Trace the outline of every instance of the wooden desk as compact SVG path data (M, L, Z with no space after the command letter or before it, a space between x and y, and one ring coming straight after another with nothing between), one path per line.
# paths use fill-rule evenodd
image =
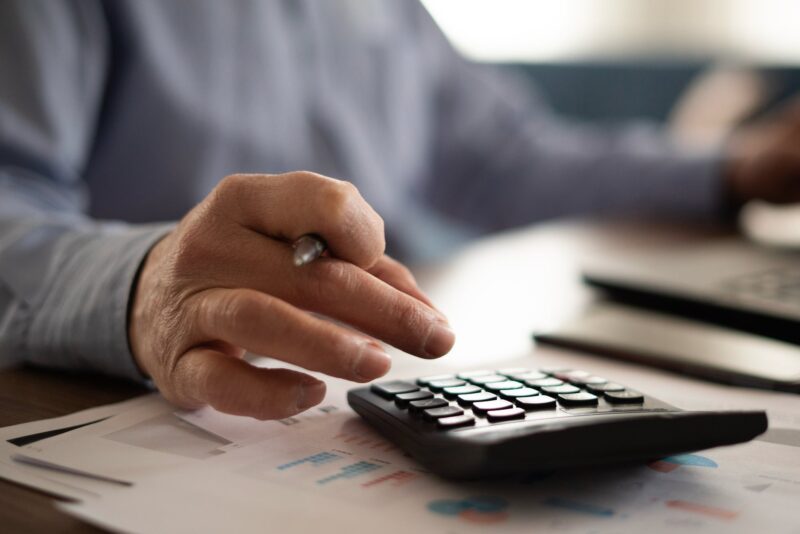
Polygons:
M530 334L533 329L552 325L574 313L589 297L577 281L578 263L581 258L597 253L608 254L618 247L650 243L687 242L728 231L721 228L634 223L594 225L573 222L541 226L500 235L478 242L462 251L446 262L416 269L421 285L449 317L459 339L452 353L465 366L490 354L498 357L523 353L530 349ZM0 371L0 427L67 414L91 407L120 401L144 393L144 389L131 383L106 377L66 373L24 367ZM61 513L52 506L50 497L0 479L0 530L11 532L35 531L58 532L100 532L96 528ZM395 358L395 371L412 363L409 358Z

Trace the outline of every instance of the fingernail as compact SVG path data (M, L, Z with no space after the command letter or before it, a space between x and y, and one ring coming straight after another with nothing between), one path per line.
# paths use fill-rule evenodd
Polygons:
M358 378L365 380L370 380L385 375L389 370L391 366L391 358L380 346L375 343L367 341L362 344L359 356L356 362L354 371Z
M315 379L311 379L301 385L300 392L297 403L298 410L305 410L320 403L324 398L326 391L326 387L325 383Z
M446 322L440 321L436 321L431 329L424 346L425 351L429 357L438 357L444 355L451 349L455 341L455 335Z

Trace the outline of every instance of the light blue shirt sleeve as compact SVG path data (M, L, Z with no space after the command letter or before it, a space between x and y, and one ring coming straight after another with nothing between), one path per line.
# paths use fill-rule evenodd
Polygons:
M615 129L573 123L554 117L526 83L486 65L472 64L457 55L420 4L406 0L273 0L195 0L190 9L181 0L5 0L0 3L0 364L25 361L49 366L88 369L140 379L127 343L127 310L137 271L148 250L172 226L151 221L177 220L207 195L224 175L236 172L274 173L305 169L352 181L385 219L389 244L407 258L421 258L440 246L417 247L442 227L440 242L565 215L649 213L701 218L720 213L722 203L719 154L693 154L673 145L657 127L628 124Z
M91 221L85 214L87 198L80 176L82 167L90 152L106 74L104 34L96 4L88 2L31 2L8 3L0 17L0 154L0 363L6 365L22 361L70 369L88 369L141 379L127 344L127 309L133 278L149 247L167 230L164 225L129 226L112 222Z

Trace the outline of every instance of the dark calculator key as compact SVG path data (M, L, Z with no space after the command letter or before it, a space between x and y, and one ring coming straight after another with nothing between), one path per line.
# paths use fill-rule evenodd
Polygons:
M491 422L495 422L519 419L525 419L525 410L515 407L487 412L487 419Z
M448 405L448 402L446 400L439 398L431 398L427 399L409 402L409 409L414 413L420 413L427 409L443 407Z
M607 391L622 391L626 389L625 387L617 383L607 382L603 384L587 384L586 387L587 390L592 393L601 395Z
M567 372L571 370L569 368L557 367L543 367L545 368L540 368L538 369L539 371L548 375L552 375L559 372Z
M477 370L458 373L456 376L461 379L466 379L479 376L483 376L492 375L496 373L492 370L488 370L485 369L481 370Z
M418 400L422 400L426 399L433 398L433 394L428 391L417 391L413 392L398 394L395 397L395 403L398 407L403 408L408 406L409 402Z
M579 393L563 394L559 394L558 399L559 403L565 406L592 406L598 404L598 397L588 392L577 392Z
M525 380L525 384L531 387L537 388L548 387L552 387L562 385L565 383L563 381L556 378L548 378L529 380Z
M428 420L431 421L444 417L451 417L461 415L464 413L462 409L458 407L454 406L443 406L443 407L427 409L423 411L423 417Z
M538 371L529 371L529 372L511 375L505 375L510 378L522 381L544 379L549 377L546 374Z
M431 390L436 392L441 391L446 388L453 387L461 386L467 384L463 380L457 379L447 379L445 380L438 380L429 382L427 386Z
M453 379L456 377L450 374L448 375L439 375L423 377L417 379L417 384L424 386L427 386L430 382L444 380Z
M468 415L462 415L458 416L442 418L437 420L437 424L438 428L443 429L459 428L460 427L471 426L475 424L475 417Z
M510 399L520 397L531 396L535 396L540 393L535 389L527 387L521 387L523 388L511 389L503 390L498 393L505 398Z
M496 400L481 402L474 403L472 407L473 411L477 413L485 413L489 411L508 409L514 405L506 400L498 399Z
M563 384L559 386L547 387L540 388L543 393L555 395L568 394L572 394L579 393L581 390L577 387L570 384Z
M479 392L479 393L460 395L458 398L458 402L463 406L470 406L477 402L484 402L497 399L496 395L488 392Z
M555 408L556 402L554 398L543 395L532 396L516 398L514 401L518 406L526 410L538 410Z
M505 368L503 369L499 369L494 373L508 377L515 377L513 376L529 373L532 371L526 368Z
M502 381L490 383L483 385L486 390L497 392L497 391L513 389L522 388L523 384L519 382L515 381L507 380Z
M473 377L468 380L474 384L481 386L489 383L505 381L508 379L505 376L494 374L490 375L486 375L478 377Z
M387 399L392 399L396 394L418 391L419 387L409 382L396 380L387 382L376 383L371 385L371 391Z
M460 395L464 394L468 394L481 392L480 388L476 386L468 384L464 384L466 385L445 388L443 391L444 395L449 398L454 398Z
M644 397L641 393L631 390L624 390L622 391L610 391L604 392L604 397L606 401L612 404L636 404L644 402Z

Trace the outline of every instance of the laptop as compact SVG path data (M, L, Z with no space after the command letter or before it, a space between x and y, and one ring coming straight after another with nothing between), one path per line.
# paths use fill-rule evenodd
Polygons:
M582 267L583 282L600 290L603 297L581 317L553 331L535 334L538 341L589 350L703 376L717 381L800 392L800 252L761 246L738 237L726 237L690 244L631 250L585 263Z

